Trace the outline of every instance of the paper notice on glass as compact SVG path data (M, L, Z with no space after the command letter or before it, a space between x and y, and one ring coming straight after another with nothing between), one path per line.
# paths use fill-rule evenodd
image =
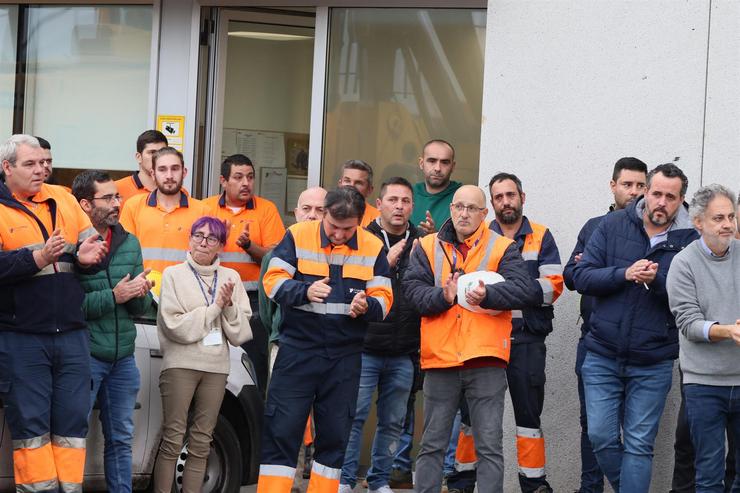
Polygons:
M222 135L222 149L221 154L228 156L232 155L237 153L237 144L236 140L237 136L237 130L230 128L224 128Z
M247 155L258 167L285 167L286 163L285 158L285 137L283 133L245 130L237 130L236 137L237 152Z
M307 178L291 178L293 177L287 179L287 187L286 210L292 212L297 205L299 195L307 188Z
M287 170L284 168L269 167L271 168L260 167L260 182L259 180L260 191L259 196L273 202L277 207L281 215L285 215L286 188Z

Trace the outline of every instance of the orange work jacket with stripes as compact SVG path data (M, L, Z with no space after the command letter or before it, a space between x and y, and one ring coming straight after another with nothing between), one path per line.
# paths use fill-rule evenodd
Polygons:
M79 243L90 236L98 234L73 196L60 187L46 184L42 185L40 191L30 198L15 197L4 183L0 180L0 283L3 287L3 293L0 297L0 330L34 333L52 333L85 328L81 307L84 296L84 292L76 278L77 265L75 257ZM33 259L33 251L41 249L55 229L60 229L66 244L57 262L40 269Z
M203 201L215 214L218 218L227 223L228 229L227 241L222 253L219 254L221 265L234 269L238 272L247 291L257 291L261 261L255 261L244 249L237 245L236 241L244 229L246 224L249 224L250 241L265 248L272 248L282 239L285 233L285 229L277 207L269 200L255 196L248 200L245 206L234 211L226 204L225 193L207 198Z
M377 208L373 206L368 203L366 203L365 211L360 223L360 228L365 228L378 217L380 216L380 212Z
M188 196L185 192L181 192L179 204L174 210L168 211L158 204L156 191L146 194L140 194L133 197L126 202L121 212L120 223L126 230L137 237L142 247L143 263L145 269L149 268L156 271L162 272L166 267L184 262L189 248L190 232L192 224L200 217L213 214L210 208L201 201Z
M283 319L280 330L280 343L308 350L316 350L329 357L339 357L361 351L368 322L381 322L391 309L393 297L388 264L382 242L370 232L358 227L354 236L344 245L333 245L325 232L321 221L309 221L292 225L278 245L273 249L268 268L262 280L266 295L280 304ZM322 303L310 302L307 296L308 288L312 283L329 276L330 294ZM364 291L367 296L368 309L366 313L356 318L349 317L351 303L356 294Z
M553 236L546 226L533 222L524 216L519 229L514 236L514 240L527 266L529 274L539 286L541 293L537 306L530 307L523 310L516 310L512 312L512 343L542 341L553 329L552 321L554 317L553 304L562 293L564 285L563 270L558 249ZM495 219L490 225L490 229L500 234L502 233L500 226Z
M508 363L510 351L511 310L533 304L535 290L527 274L525 265L513 241L488 229L485 222L464 242L469 249L464 257L456 247L457 240L452 223L449 219L440 229L439 233L425 236L412 254L409 270L404 279L405 293L410 302L418 308L421 315L421 364L423 369L444 368L463 366L467 360L493 357ZM504 277L504 282L486 286L486 296L479 306L487 311L480 312L468 310L456 303L451 304L444 299L443 287L455 271L466 273L478 271L496 271Z

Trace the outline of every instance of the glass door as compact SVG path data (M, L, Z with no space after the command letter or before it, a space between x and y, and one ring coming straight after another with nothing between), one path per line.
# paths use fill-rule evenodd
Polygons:
M294 223L293 212L298 194L307 187L309 135L314 48L314 32L315 16L312 9L289 12L272 13L261 9L260 11L222 10L218 16L210 142L206 158L206 170L207 190L211 195L219 192L220 163L228 156L234 154L245 154L253 162L255 169L255 194L275 202L286 224Z

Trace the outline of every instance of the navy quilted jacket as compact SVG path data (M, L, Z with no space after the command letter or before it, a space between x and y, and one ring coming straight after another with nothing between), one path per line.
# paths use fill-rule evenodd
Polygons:
M576 264L573 273L574 286L582 294L594 296L595 301L589 322L591 329L584 339L587 349L605 357L622 360L628 364L647 365L678 357L678 335L674 318L669 309L666 288L666 276L673 256L700 236L692 227L686 208L681 207L665 240L652 247L643 226L642 219L644 199L635 200L627 209L612 212L603 218L588 242L581 261ZM659 264L657 276L647 290L643 285L625 280L625 270L639 259L647 259Z

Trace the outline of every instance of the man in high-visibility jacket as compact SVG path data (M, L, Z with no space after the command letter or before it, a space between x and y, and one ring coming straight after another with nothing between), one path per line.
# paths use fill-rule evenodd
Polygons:
M291 491L298 453L307 417L312 406L316 432L314 460L308 489L309 493L336 493L358 392L363 342L368 323L382 321L391 308L393 298L388 264L382 242L375 236L359 227L366 200L354 187L341 187L328 193L325 200L325 215L321 221L302 222L291 226L283 239L275 248L263 281L266 294L279 303L283 318L280 335L280 348L274 365L266 403L258 493L287 493Z
M238 272L249 297L253 315L250 322L254 338L242 346L249 356L256 369L259 388L264 392L267 384L268 366L268 333L259 316L258 285L261 261L264 255L280 241L286 232L277 207L274 203L254 193L255 168L251 160L243 154L234 154L226 158L222 163L220 181L223 192L208 198L203 201L213 211L215 216L228 224L228 237L222 253L219 255L223 266L231 268Z
M491 202L496 218L489 226L492 230L514 240L525 261L529 275L537 282L537 302L535 306L512 312L512 342L510 363L507 369L508 384L517 428L516 432L519 479L521 492L553 492L546 479L545 443L541 427L541 416L544 400L545 370L546 353L545 338L552 330L553 304L563 291L562 267L558 249L549 229L528 219L522 212L526 197L520 180L516 175L508 173L497 173L489 182Z
M478 459L479 492L503 492L502 424L505 393L507 385L505 369L509 360L512 310L537 304L537 290L513 241L489 229L484 221L487 213L484 192L476 186L466 185L457 190L450 206L452 218L443 224L438 233L425 236L412 253L410 265L403 284L408 301L417 307L421 315L421 366L426 372L424 387L424 430L416 467L416 492L421 493L439 493L442 481L443 463L455 414L463 391L468 405ZM504 280L496 284L486 284L481 278L473 282L467 281L481 271L498 272ZM463 275L462 282L466 283L463 300L458 298L458 283Z
M0 300L0 397L5 405L5 416L12 437L15 481L17 492L82 492L88 414L90 406L90 360L87 331L81 308L85 293L74 275L80 269L91 269L105 257L107 248L72 195L58 187L44 184L45 157L37 139L27 135L14 135L0 147L3 176L0 182L0 284L4 288Z
M136 236L141 244L144 268L161 273L168 266L178 264L184 261L189 250L191 225L200 217L213 214L211 209L201 201L190 197L182 188L183 180L187 173L181 153L172 147L164 147L156 152L152 158L154 179L156 184L156 189L148 194L137 194L127 200L121 210L120 223L126 231Z
M338 183L339 186L351 186L358 190L366 200L370 197L374 189L373 184L373 169L367 162L360 160L352 159L343 163L342 168L342 174ZM366 202L365 207L365 211L361 219L360 226L365 228L380 215L379 210L371 204Z

